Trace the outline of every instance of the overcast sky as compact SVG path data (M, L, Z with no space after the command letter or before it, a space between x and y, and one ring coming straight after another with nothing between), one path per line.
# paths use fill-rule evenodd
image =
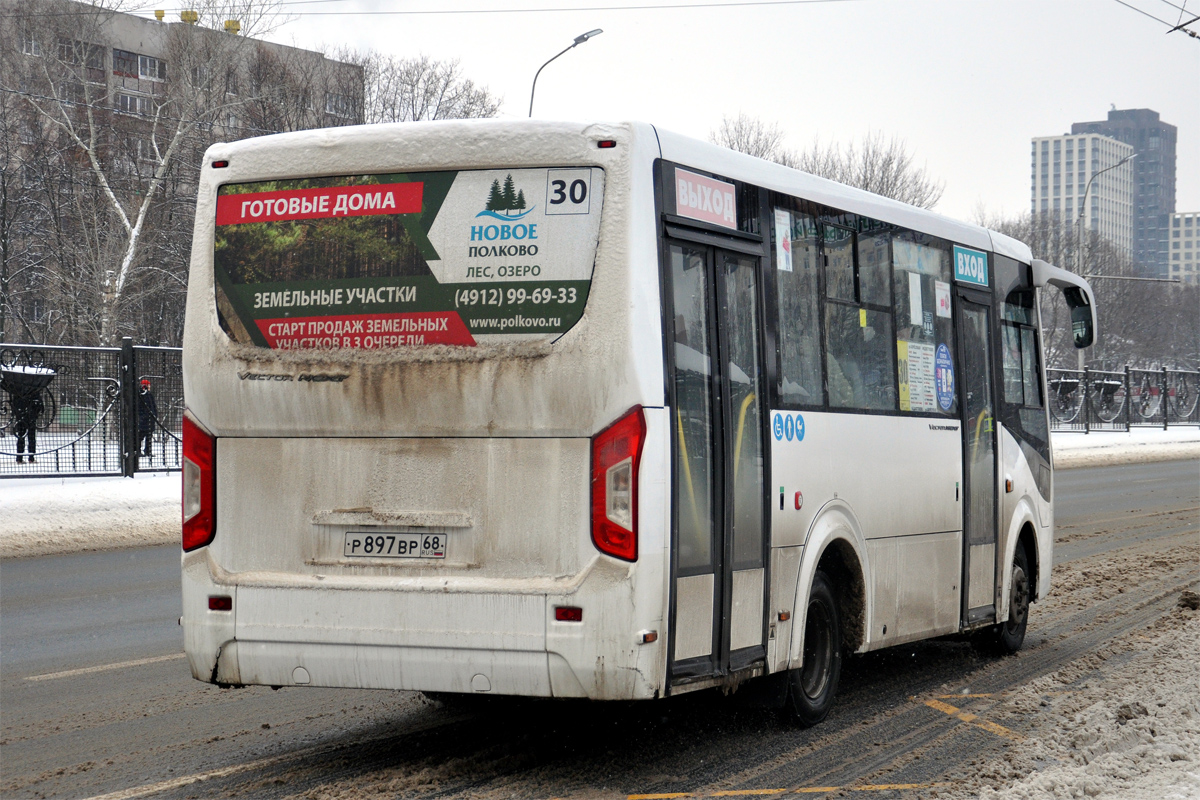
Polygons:
M782 125L793 148L821 141L847 142L874 130L904 138L919 162L947 186L938 211L971 220L981 205L990 214L1015 215L1029 210L1031 137L1068 133L1072 122L1103 119L1110 108L1151 108L1179 129L1176 211L1200 211L1200 42L1114 0L841 0L696 8L707 0L686 0L692 8L619 10L617 6L670 5L681 0L330 0L285 6L299 15L271 38L305 47L348 45L399 54L460 60L466 75L505 99L501 116L516 118L527 115L531 80L540 65L583 32L600 27L604 33L562 56L541 73L533 115L558 119L641 120L703 139L727 116L744 112ZM1185 21L1200 13L1200 0L1124 0L1137 9L1175 24L1183 12ZM526 13L344 14L338 12L477 9L544 9Z

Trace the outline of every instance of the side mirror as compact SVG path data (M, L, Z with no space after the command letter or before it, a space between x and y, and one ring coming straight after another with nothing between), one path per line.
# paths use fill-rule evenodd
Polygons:
M1082 349L1091 346L1094 341L1096 330L1096 317L1094 295L1090 286L1083 278L1039 259L1034 259L1032 265L1034 284L1040 287L1052 285L1061 288L1071 314L1073 340L1075 348Z
M1081 349L1091 346L1094 341L1094 313L1086 294L1078 288L1074 287L1064 290L1064 297L1070 310L1072 326L1073 342L1076 349Z

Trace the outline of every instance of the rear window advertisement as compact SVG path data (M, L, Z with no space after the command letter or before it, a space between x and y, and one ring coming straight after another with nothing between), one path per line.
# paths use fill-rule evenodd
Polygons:
M419 345L452 345L554 339L570 329L581 317L588 295L598 238L604 187L604 170L582 167L390 174L226 184L218 190L214 262L218 314L221 326L234 341L277 349L372 349Z

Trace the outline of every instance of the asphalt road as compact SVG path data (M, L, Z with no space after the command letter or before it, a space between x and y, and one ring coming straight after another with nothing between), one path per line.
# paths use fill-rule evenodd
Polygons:
M0 564L0 797L76 798L301 797L433 796L472 797L626 796L851 786L868 787L879 796L914 796L979 755L1005 745L1020 719L990 728L967 724L914 697L940 697L967 687L983 696L1022 684L1161 614L1182 587L1196 581L1191 560L1155 560L1155 575L1133 576L1121 597L1036 614L1021 658L999 661L981 656L957 639L919 643L848 659L835 712L812 731L796 730L740 698L701 692L652 704L599 704L528 701L441 707L414 693L255 687L225 690L192 681L182 658L177 547L7 560ZM1072 567L1116 550L1128 551L1131 558L1156 558L1196 544L1200 501L1200 461L1065 470L1056 474L1057 529L1056 569L1088 591Z

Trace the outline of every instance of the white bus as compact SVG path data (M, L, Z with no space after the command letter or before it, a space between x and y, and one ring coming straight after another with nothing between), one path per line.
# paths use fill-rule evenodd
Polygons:
M186 651L195 678L222 685L322 686L601 699L652 699L759 678L803 725L820 721L833 703L842 657L923 638L970 632L1000 651L1021 646L1029 603L1050 590L1053 482L1036 291L1053 283L1071 304L1077 346L1090 344L1095 324L1091 290L1083 280L1033 258L1027 246L993 232L646 125L474 121L349 127L256 138L210 148L200 180L185 328L183 590Z

